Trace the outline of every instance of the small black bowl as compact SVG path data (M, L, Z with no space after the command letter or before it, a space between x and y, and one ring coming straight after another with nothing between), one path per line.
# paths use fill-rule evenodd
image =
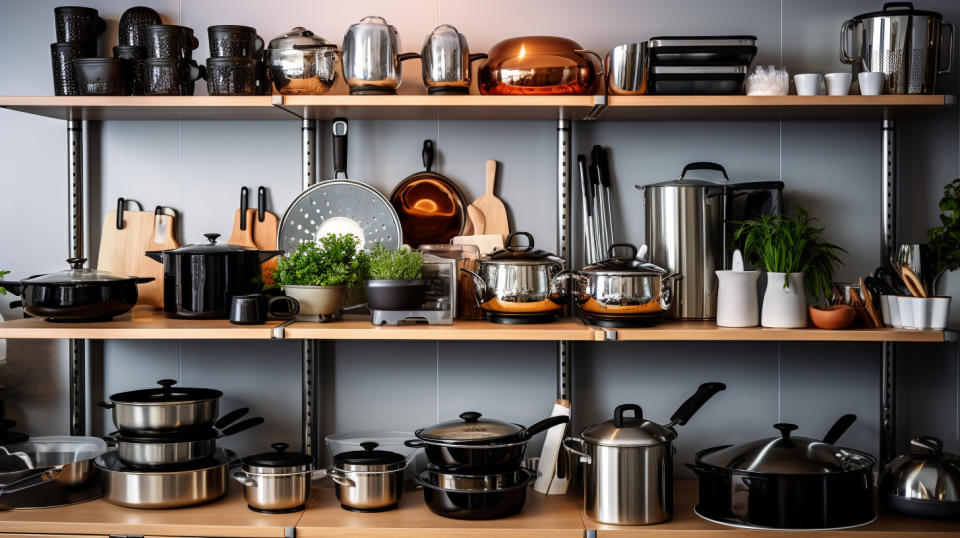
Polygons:
M419 280L365 280L365 290L369 307L374 310L416 310L422 307L426 292L426 282L420 278Z
M79 58L72 60L76 73L80 95L117 96L126 95L127 86L123 68L123 60L116 58Z

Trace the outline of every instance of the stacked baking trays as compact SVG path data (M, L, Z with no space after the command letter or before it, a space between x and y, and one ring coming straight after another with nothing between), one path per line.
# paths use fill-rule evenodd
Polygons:
M730 95L742 93L746 73L757 51L756 36L739 35L735 36L663 36L650 38L649 45L651 64L653 93L664 95Z

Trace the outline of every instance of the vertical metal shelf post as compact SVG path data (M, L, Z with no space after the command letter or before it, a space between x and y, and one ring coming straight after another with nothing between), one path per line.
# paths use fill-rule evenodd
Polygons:
M315 423L317 418L318 384L318 357L320 342L316 340L303 340L302 347L302 369L301 373L302 387L302 451L314 457L315 464L319 464L319 449L318 432ZM317 164L317 143L316 120L301 119L302 149L302 190L306 190L316 182Z
M882 173L883 177L882 192L882 227L881 264L885 264L896 247L898 222L897 205L898 181L897 137L895 120L883 119L881 127L882 157ZM894 343L883 341L881 359L881 400L879 461L882 466L896 456L896 357Z
M83 126L81 120L67 120L68 161L68 258L84 258L84 212L83 177ZM85 339L70 339L68 343L69 355L69 402L70 422L69 427L70 435L86 435L85 404L86 390L86 374Z
M570 247L570 192L571 158L572 151L570 131L572 122L568 119L559 119L557 125L557 253L565 261L567 270L572 268L572 259ZM572 349L569 341L559 341L557 356L557 398L570 400L571 386Z

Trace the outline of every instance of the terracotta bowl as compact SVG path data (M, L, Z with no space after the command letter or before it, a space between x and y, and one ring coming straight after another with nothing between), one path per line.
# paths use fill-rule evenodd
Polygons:
M815 326L822 329L845 329L851 325L855 317L855 312L854 308L848 305L836 305L823 307L809 306L809 313L812 321Z

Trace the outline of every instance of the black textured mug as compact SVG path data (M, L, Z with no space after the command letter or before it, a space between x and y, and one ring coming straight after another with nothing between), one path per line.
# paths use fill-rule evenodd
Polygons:
M192 58L192 51L198 47L198 42L191 29L185 26L160 24L147 26L143 29L146 36L146 52L148 58L163 59L173 59L188 60Z
M246 325L261 324L266 322L268 315L278 319L286 320L294 318L300 311L299 302L294 298L286 296L277 296L269 298L263 294L234 295L231 299L231 305L229 319L232 324ZM286 306L274 307L282 304Z
M129 95L143 95L143 89L142 84L137 74L137 64L141 62L145 56L144 47L136 46L119 45L113 47L113 57L121 60L124 77Z
M123 60L116 58L76 58L73 62L76 73L80 95L121 96L126 94L126 82L123 70Z
M173 59L146 58L137 65L137 75L143 87L144 95L187 95L187 87L192 88L193 83L202 76L203 72L194 63Z
M83 57L93 57L97 55L97 43L98 35L106 30L106 22L100 18L96 9L86 7L70 6L55 7L56 36L59 43L83 43Z
M207 59L206 66L206 72L207 90L210 95L255 95L257 88L257 61L251 58L233 57L212 57Z
M248 26L234 25L217 25L208 27L209 48L211 57L236 57L255 58L258 52L264 48L264 40L256 34L256 29Z
M83 43L54 43L50 45L53 75L54 91L56 96L76 96L80 94L73 62L74 59L82 57L83 51Z
M138 6L130 8L123 12L119 21L118 28L118 36L120 46L133 46L146 47L147 42L145 32L147 26L162 24L161 16L154 10L148 7Z

